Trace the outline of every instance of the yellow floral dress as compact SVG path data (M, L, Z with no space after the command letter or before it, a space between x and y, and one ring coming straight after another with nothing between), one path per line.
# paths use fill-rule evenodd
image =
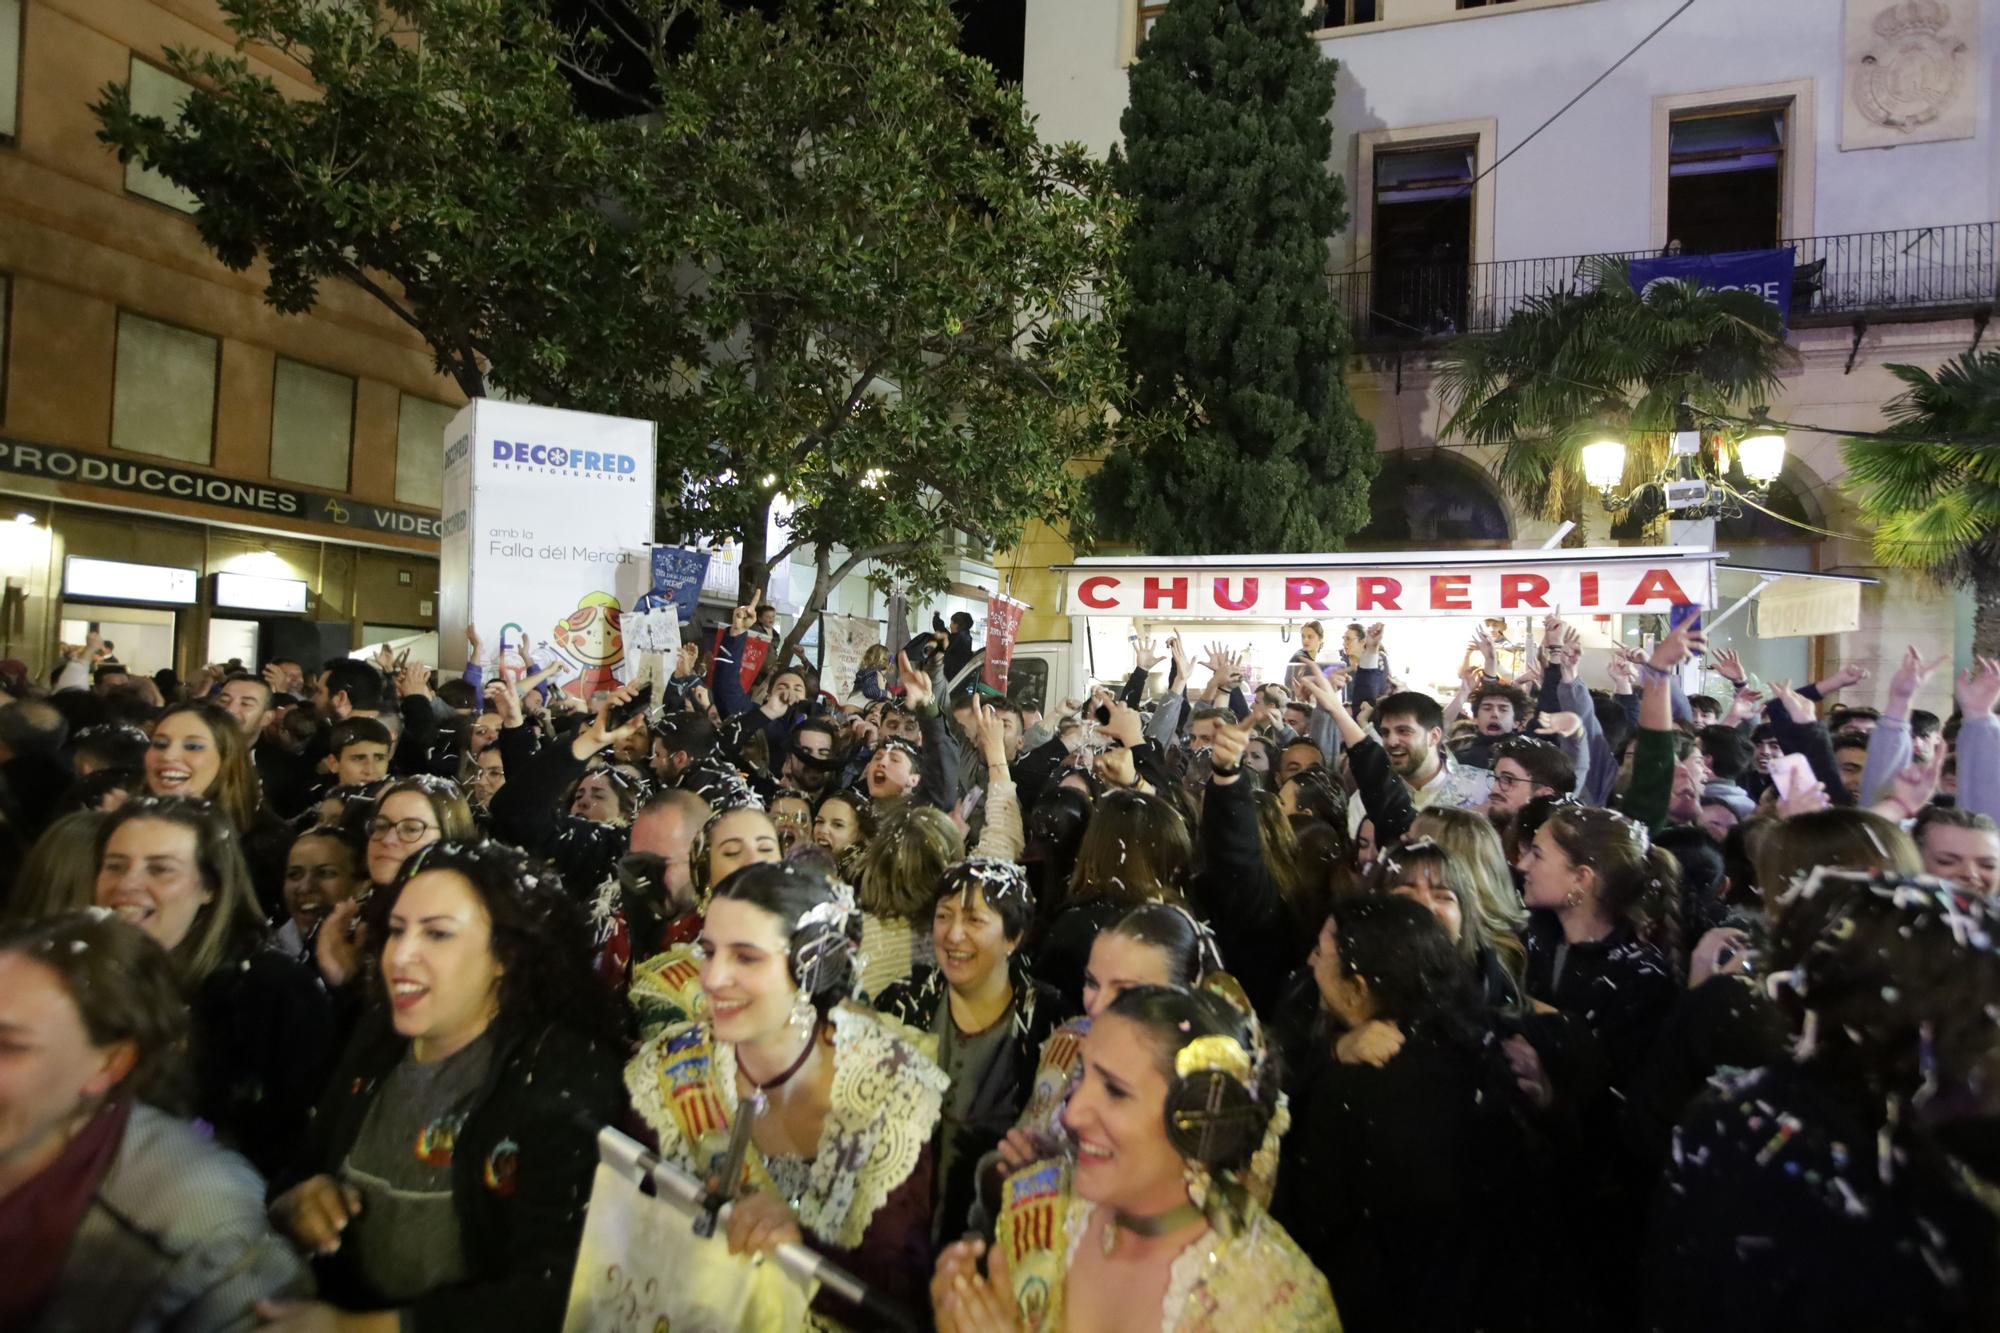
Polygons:
M1208 1231L1174 1261L1161 1311L1161 1333L1341 1333L1340 1319L1326 1281L1280 1225L1253 1201L1231 1236ZM1028 1333L1058 1333L1064 1324L1063 1301L1066 1274L1096 1206L1072 1193L1069 1162L1055 1158L1029 1167L1006 1180L995 1245L1006 1255L1022 1328Z

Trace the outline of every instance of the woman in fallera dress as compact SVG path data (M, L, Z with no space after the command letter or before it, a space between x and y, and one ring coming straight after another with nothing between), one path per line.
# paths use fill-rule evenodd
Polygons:
M1075 1153L1038 1162L1008 1177L993 1246L972 1239L946 1247L931 1284L932 1305L940 1333L1058 1333L1062 1330L1157 1329L1165 1333L1229 1333L1250 1328L1275 1333L1339 1333L1340 1320L1325 1280L1275 1221L1250 1196L1241 1179L1263 1137L1277 1097L1251 1018L1214 992L1142 985L1124 992L1096 1018L1083 1042L1083 1074L1062 1115Z
M662 1157L690 1173L706 1176L719 1156L726 1156L740 1117L751 1116L743 1180L727 1183L735 1199L727 1225L732 1252L767 1252L788 1241L817 1249L890 1299L918 1305L932 1260L932 1143L948 1082L911 1030L852 1001L862 917L849 887L796 863L747 866L717 884L704 921L699 972L709 1008L703 1017L671 1026L643 1045L625 1072L634 1107L655 1137ZM822 1324L855 1315L824 1290L813 1307Z

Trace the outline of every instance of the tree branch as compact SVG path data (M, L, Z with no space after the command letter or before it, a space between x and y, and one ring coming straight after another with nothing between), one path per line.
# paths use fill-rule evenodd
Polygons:
M824 423L803 437L792 453L792 464L797 467L805 462L813 445L826 443L833 432L839 429L859 407L867 389L878 378L882 363L878 360L863 368L847 398Z
M862 562L902 553L914 549L918 543L910 542L883 544L851 552L848 558L831 577L828 588L836 587Z
M552 56L557 65L587 83L611 94L631 105L645 111L656 111L660 108L653 102L632 93L566 56L557 53Z

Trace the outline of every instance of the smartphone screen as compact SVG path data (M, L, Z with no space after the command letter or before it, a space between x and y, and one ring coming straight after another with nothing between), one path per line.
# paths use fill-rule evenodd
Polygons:
M1669 614L1670 629L1677 629L1686 624L1696 631L1701 628L1701 616L1703 609L1699 604L1685 603L1672 605ZM1695 655L1700 656L1700 649L1695 649Z
M1803 754L1787 753L1772 760L1769 766L1769 776L1780 800L1788 800L1808 790L1815 779L1809 762Z

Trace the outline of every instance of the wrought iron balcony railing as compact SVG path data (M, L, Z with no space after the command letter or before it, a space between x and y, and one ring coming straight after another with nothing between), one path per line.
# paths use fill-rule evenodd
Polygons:
M1797 249L1791 319L1794 325L1847 320L1863 316L1915 316L1989 310L2000 296L2000 221L1801 238L1780 242ZM1416 341L1497 330L1530 299L1562 288L1581 289L1594 282L1593 254L1470 264L1414 263L1333 274L1330 279L1358 340L1382 342ZM1611 258L1649 257L1652 251L1607 252Z

